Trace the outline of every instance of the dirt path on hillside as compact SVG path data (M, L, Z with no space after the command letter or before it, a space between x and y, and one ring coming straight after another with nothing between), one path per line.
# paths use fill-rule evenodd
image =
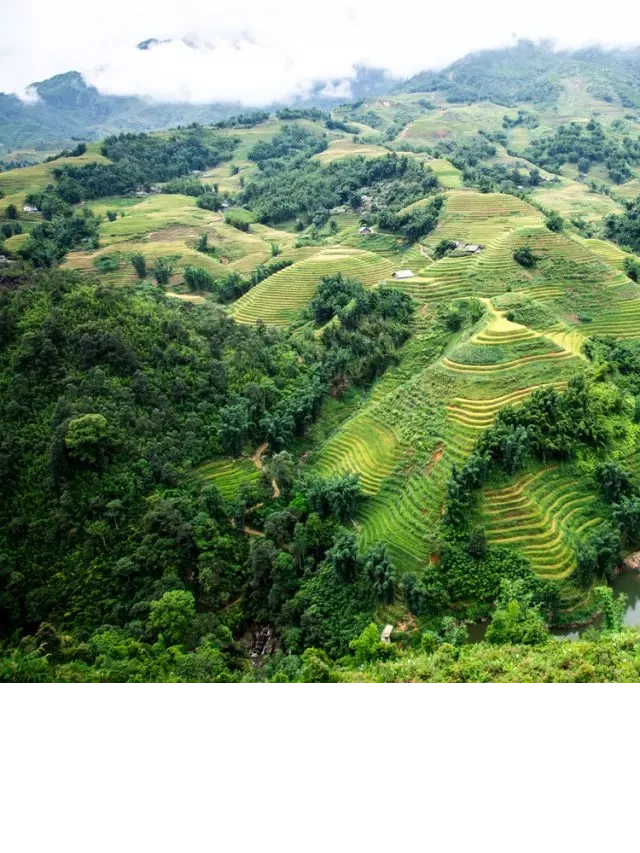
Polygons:
M443 455L445 450L445 446L443 442L440 442L433 452L431 457L425 469L425 475L429 476L434 466L439 462Z
M264 472L264 466L262 461L262 457L270 445L265 441L262 445L260 445L252 456L252 460L258 469L262 472ZM271 482L274 500L280 496L280 489L274 478Z

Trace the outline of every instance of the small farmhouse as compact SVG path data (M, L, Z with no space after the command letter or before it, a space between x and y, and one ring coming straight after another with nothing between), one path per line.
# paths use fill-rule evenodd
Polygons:
M393 273L393 279L405 279L409 278L414 277L415 273L410 270L398 270Z
M37 206L28 204L24 204L23 207L23 211L27 213L33 213L38 212L38 210Z

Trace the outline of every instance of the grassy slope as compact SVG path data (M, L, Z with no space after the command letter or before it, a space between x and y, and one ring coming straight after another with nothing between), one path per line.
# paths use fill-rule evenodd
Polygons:
M67 165L79 166L91 162L110 162L100 152L101 143L95 142L87 145L87 151L82 155L77 157L61 158L51 162L0 173L0 191L5 194L1 204L5 205L12 203L21 208L26 195L43 189L47 184L52 182L52 169Z
M483 297L487 310L477 328L451 343L439 358L429 359L430 339L418 330L399 366L384 377L362 408L328 440L318 455L318 468L325 473L347 470L361 471L367 496L358 520L363 546L381 538L389 543L400 568L409 570L427 559L443 506L445 485L452 462L463 462L480 430L488 427L502 406L524 400L531 391L550 384L560 388L583 363L581 353L585 327L573 313L576 301L596 315L605 302L613 306L595 323L617 323L630 333L631 318L640 291L604 260L601 240L590 250L588 241L579 241L547 231L537 210L513 197L462 190L449 192L444 217L426 242L429 247L444 236L483 243L484 251L471 258L446 258L423 268L418 276L399 285L424 305L422 310L459 296ZM574 537L599 519L600 507L586 480L554 469L523 483L510 484L487 492L483 519L492 542L525 546L525 552L542 576L563 577L572 570ZM525 271L511 259L514 248L527 242L541 258L535 271ZM535 319L535 328L506 320L500 301L524 306ZM613 248L607 257L620 261Z

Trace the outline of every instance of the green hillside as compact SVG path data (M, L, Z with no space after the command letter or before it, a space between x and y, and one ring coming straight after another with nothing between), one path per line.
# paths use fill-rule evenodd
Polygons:
M522 43L516 49L469 56L444 73L424 73L386 93L327 111L304 108L154 134L113 136L46 163L0 173L0 355L2 508L0 546L2 624L0 673L5 680L454 680L449 654L460 660L461 680L564 679L547 630L601 618L605 633L576 646L592 664L590 680L627 680L616 667L597 664L597 643L613 657L638 645L609 590L626 557L640 547L640 232L635 187L640 178L640 116L632 97L640 69L634 54L558 54ZM466 632L490 620L485 641L468 650ZM536 647L525 664L516 657L522 645ZM394 626L391 644L378 641L384 625Z

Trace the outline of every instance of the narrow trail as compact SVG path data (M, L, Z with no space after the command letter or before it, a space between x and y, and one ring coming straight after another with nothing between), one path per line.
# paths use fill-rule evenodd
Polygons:
M431 472L435 465L439 462L443 455L445 451L446 447L444 442L440 442L436 447L432 454L430 459L426 467L424 472L426 476L429 476Z
M264 473L264 467L262 461L262 457L268 448L269 446L268 442L265 442L259 446L251 457L258 470ZM273 493L273 498L276 499L280 496L280 489L274 478L271 482Z

